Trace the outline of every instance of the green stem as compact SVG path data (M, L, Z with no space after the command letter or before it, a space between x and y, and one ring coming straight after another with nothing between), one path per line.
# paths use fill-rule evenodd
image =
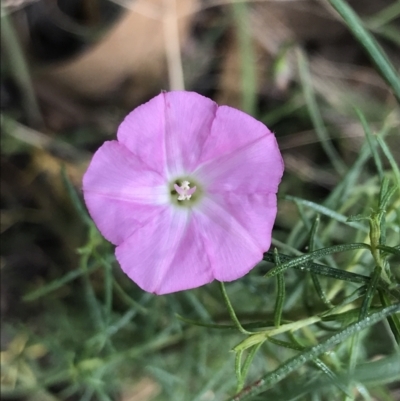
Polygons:
M229 314L234 324L238 330L242 333L247 335L252 334L252 333L244 329L236 315L236 314L230 301L228 296L223 282L219 282L221 291L222 294Z

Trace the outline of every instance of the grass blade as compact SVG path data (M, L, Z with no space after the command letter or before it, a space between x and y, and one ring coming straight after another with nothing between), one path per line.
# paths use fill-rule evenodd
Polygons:
M333 7L341 16L353 34L363 46L376 65L383 77L392 89L396 98L400 103L400 79L395 69L388 58L375 39L364 27L362 21L349 5L343 0L328 0Z
M323 148L333 166L338 173L342 176L347 171L347 167L334 147L331 142L331 139L326 129L320 112L317 103L314 92L312 87L310 73L309 74L308 64L304 54L300 51L297 52L298 67L304 95L311 119L313 123L316 132Z

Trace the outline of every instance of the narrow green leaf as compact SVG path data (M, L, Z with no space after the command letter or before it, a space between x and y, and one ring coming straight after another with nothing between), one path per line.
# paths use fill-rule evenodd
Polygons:
M364 296L366 292L368 286L364 285L358 288L351 293L350 295L345 298L338 304L325 312L321 315L323 321L327 319L339 311L345 306L351 304L356 300ZM336 318L336 317L332 319L330 320L335 320Z
M275 305L274 312L274 319L275 327L279 327L281 323L281 320L283 307L285 295L285 288L284 275L282 274L278 274L277 277L277 292ZM275 262L277 266L280 266L280 262L279 255L276 248L274 248L274 254Z
M280 106L271 110L264 115L258 116L259 120L268 126L273 126L278 122L286 117L291 115L297 110L304 106L304 102L302 98L300 98L294 94L285 102ZM280 148L281 150L285 150L281 145Z
M138 302L128 295L115 279L113 279L113 287L115 291L119 296L126 304L132 308L136 308L138 312L144 315L148 315L148 310L144 307Z
M363 114L358 108L354 108L359 118L363 128L369 146L373 157L378 174L381 180L383 179L383 170L382 163L377 150L377 146L376 139L373 135L364 115Z
M400 46L400 31L396 25L395 24L395 23L390 24L377 28L373 27L372 25L372 28L368 22L366 25L367 28L376 33L385 39L386 39L394 43L395 45Z
M391 198L394 195L398 188L397 186L391 186L393 187L389 187L386 192L383 193L379 204L379 209L383 210L387 210L386 209Z
M400 172L399 167L390 150L384 140L381 136L377 136L377 140L382 150L389 162L396 178L397 184L397 188L400 188ZM400 83L400 78L399 81Z
M312 362L330 379L330 381L344 393L347 395L351 395L341 379L319 358L315 358ZM292 349L302 351L308 348L301 344L298 338L293 333L289 333L290 338L292 339L293 343L288 343L292 345Z
M386 195L388 191L390 182L388 178L387 177L383 177L381 180L381 184L379 196L379 206L380 208L383 206L381 206Z
M400 310L400 304L396 304L389 307L381 309L365 318L361 321L352 324L332 336L323 342L304 351L290 359L273 371L267 374L251 385L247 387L241 392L228 399L230 401L244 401L249 399L264 392L296 370L297 370L307 362L312 361L320 355L326 352L336 345L341 343L353 335L360 332L365 329L372 326L383 319L394 314Z
M307 200L293 196L289 195L284 195L284 199L299 203L312 209L313 210L339 222L343 223L351 227L355 228L364 232L369 232L368 228L364 225L354 222L349 221L348 217L336 212L329 208Z
M304 347L296 343L289 342L277 339L273 337L269 337L268 336L267 341L279 346L289 349L299 351L304 351Z
M338 375L339 380L345 384L352 382L361 383L375 388L375 392L382 400L389 401L396 401L390 396L384 396L387 392L387 386L384 384L398 382L400 378L400 365L398 362L399 358L399 354L394 354L387 357L383 357L374 361L357 365L353 377L349 377L347 373ZM330 394L332 382L327 376L322 376L318 378L314 377L313 380L291 380L288 378L282 386L277 386L268 391L268 395L264 394L260 395L260 397L252 398L252 400L268 401L272 400L287 401L312 400L314 396L316 401L320 401L325 398L317 397L323 390L323 394ZM376 386L384 386L384 392L378 392L379 388ZM281 388L284 387L284 394L281 398L282 393ZM371 401L371 399L363 398L366 401ZM328 400L332 399L331 396Z
M334 321L339 322L343 324L349 324L355 322L358 318L360 314L360 310L359 308L355 308L341 313L329 313L329 315L325 315L320 319L325 322ZM366 289L365 288L364 294L366 293Z
M87 308L89 317L93 326L94 330L103 331L106 326L102 309L100 303L97 298L91 281L86 267L82 265L82 269L86 269L86 274L82 275L83 293ZM85 260L82 264L86 264L86 254L81 257Z
M111 264L105 264L104 266L103 264L104 278L104 300L105 306L105 321L108 323L111 319L112 310L113 302L113 279L112 268Z
M66 173L65 167L63 166L61 170L61 174L62 180L70 198L75 208L82 220L84 222L89 226L93 226L93 223L81 201L78 196L76 191L73 186Z
M243 357L244 350L239 350L236 352L235 359L235 373L237 381L237 382L236 392L240 392L244 385L244 379L242 373L242 355Z
M349 244L337 245L325 248L323 248L295 258L285 263L270 270L266 275L266 277L271 277L284 271L289 268L297 267L301 266L305 268L307 263L315 259L328 255L352 250L357 249L366 249L370 250L370 245L363 243L355 243Z
M352 215L347 218L347 221L350 222L354 222L366 220L369 220L371 216L371 214L360 214L356 215Z
M398 345L399 344L400 346L400 317L397 313L392 315L388 317L388 322L391 329L394 337ZM383 305L387 306L391 305L391 303L387 295L384 291L380 289L379 294L381 301Z
M324 124L313 89L307 60L305 54L298 49L297 54L298 67L303 90L304 95L310 116L316 132L320 141L321 145L333 166L338 173L342 176L347 171L347 167L334 147L331 142L331 140Z
M367 316L369 307L370 307L372 300L373 297L377 288L377 285L380 278L382 269L380 266L376 266L367 287L367 291L364 298L360 311L360 315L359 316L360 320L361 320Z
M358 365L355 374L355 379L364 383L371 383L369 384L378 383L389 383L397 381L397 383L400 379L400 371L399 354L397 353L392 355L383 357L374 361Z
M323 289L318 276L315 272L310 272L311 278L315 289L319 297L324 304L330 308L332 307L332 305ZM309 248L309 252L315 251L316 247L316 237L320 221L320 215L318 214L315 219L310 231Z
M314 220L313 224L311 228L310 234L309 245L309 251L311 252L315 250L316 248L316 238L320 222L320 216L318 213Z
M238 382L237 392L238 392L242 390L250 368L252 362L254 358L261 346L262 346L263 342L260 342L252 347L246 357L245 361L241 370L241 379L240 386ZM242 349L241 351L237 351L240 353L243 353Z
M321 264L313 263L307 261L300 265L290 266L293 268L304 271L309 271L318 274L334 278L340 280L359 283L363 283L368 282L370 278L366 276L355 273L349 272ZM274 258L272 253L268 252L263 255L263 260L270 262L274 262ZM285 262L288 262L296 259L295 257L291 257L287 255L280 254L280 259Z
M358 41L363 45L367 52L378 68L383 77L391 87L398 101L400 102L400 80L398 74L382 49L371 34L365 29L361 20L345 0L328 0L329 2L340 15L346 23L349 28Z
M71 271L59 279L53 281L46 285L26 294L22 299L26 302L32 301L42 297L60 288L70 282L88 273L89 274L96 270L100 268L100 265L96 263L86 269L87 268L82 268Z
M315 272L311 272L311 277L315 290L317 293L319 297L324 304L329 307L332 307L332 303L329 300L322 286L317 274Z
M370 150L368 145L364 144L361 149L359 155L355 161L351 166L346 174L338 184L332 191L323 203L323 205L332 209L337 209L350 190L350 188L353 188L358 178L363 170L365 163L369 160L370 156Z
M357 158L351 166L341 182L335 187L327 198L323 203L323 205L332 209L336 209L340 207L340 205L354 187L360 175L364 170L364 165L370 157L370 149L368 144L364 143ZM384 138L390 132L394 125L391 113L386 119L383 126L378 135Z
M380 232L379 245L385 245L386 241L386 206L391 196L388 197L389 185L390 184L389 180L385 177L382 181L379 196L379 211L377 216L378 218Z
M391 4L376 13L370 17L367 18L368 25L372 27L377 28L387 24L392 21L400 17L400 1L396 1Z
M283 333L287 333L299 330L304 327L308 327L320 322L321 318L318 316L312 316L304 319L299 320L282 325L278 328L274 327L269 327L261 331L258 331L250 335L234 347L233 350L237 351L241 349L247 349L259 343L264 341L269 338Z
M398 247L394 247L383 245L378 245L377 247L378 249L388 253L390 253L397 256L400 256L400 248Z
M41 127L44 125L43 120L37 100L29 69L29 67L23 47L20 42L21 42L14 26L14 20L11 15L11 13L3 12L3 1L1 7L1 22L0 26L1 30L1 37L2 53L7 54L2 61L9 63L9 69L18 88L20 96L20 101L30 126Z
M129 323L132 319L137 313L137 309L130 309L118 320L114 323L105 327L104 331L100 331L88 340L88 345L93 346L97 344L101 344L105 342L109 338L114 335Z

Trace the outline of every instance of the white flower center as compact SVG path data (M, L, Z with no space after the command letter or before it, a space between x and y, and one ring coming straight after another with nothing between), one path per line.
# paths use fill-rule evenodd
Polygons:
M183 181L181 186L174 184L174 187L179 196L178 196L177 200L179 201L190 200L190 199L192 195L196 190L196 185L192 188L190 188L190 182L185 180L186 181Z

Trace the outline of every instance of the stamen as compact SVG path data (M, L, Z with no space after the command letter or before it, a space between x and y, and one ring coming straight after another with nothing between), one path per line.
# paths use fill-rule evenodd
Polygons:
M177 199L179 200L177 201L189 200L194 192L196 191L196 185L192 188L190 188L190 182L186 180L182 182L181 186L174 184L174 187L176 191L179 195Z

